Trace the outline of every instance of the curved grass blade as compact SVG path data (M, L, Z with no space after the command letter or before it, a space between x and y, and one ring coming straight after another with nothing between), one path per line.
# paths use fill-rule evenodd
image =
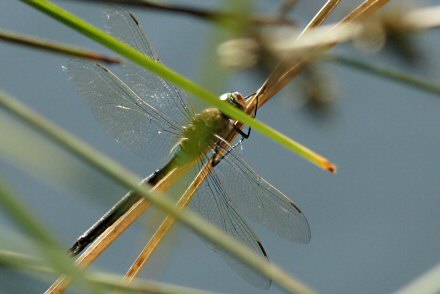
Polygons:
M0 40L29 47L31 48L35 48L47 51L79 58L83 58L97 61L110 64L117 64L121 63L121 59L117 57L112 57L101 54L96 52L62 44L54 42L55 41L41 39L30 36L22 35L2 30L0 30Z
M15 196L6 188L6 184L0 179L0 201L2 204L0 207L29 235L35 240L35 244L51 266L58 271L65 273L77 279L81 285L94 290L94 286L87 282L83 273L75 267L65 254L64 250L57 243L56 239L52 237L50 233L45 230L43 225L38 222L31 214L29 210L25 208L23 204L19 202Z
M327 160L323 160L323 157L313 152L309 149L297 142L237 109L227 103L220 101L218 97L193 82L143 54L135 49L123 43L114 37L108 34L48 1L44 0L20 0L30 5L83 34L109 48L141 66L142 66L176 85L185 91L218 108L225 114L246 124L291 150L309 160L324 169L334 172L336 167Z
M111 178L149 200L153 204L180 221L202 237L209 240L219 246L232 255L238 258L261 274L269 278L281 287L290 292L299 293L314 293L313 290L282 270L277 266L266 261L252 252L245 246L235 240L214 226L208 223L195 214L187 210L184 211L176 209L175 203L167 198L162 197L160 193L149 191L148 187L137 185L141 180L135 175L112 160L101 154L83 142L59 128L31 110L23 104L0 91L0 105L18 118L23 121L36 130L43 133L49 138L76 156L102 172Z
M377 75L384 78L394 81L407 86L413 87L420 90L440 96L440 84L436 83L433 81L428 81L422 78L416 76L410 75L402 71L395 70L377 65L360 61L346 56L332 54L327 56L322 61L327 61L360 70L370 74Z
M438 264L425 273L418 277L402 288L398 290L395 294L415 294L420 293L431 294L440 293L440 264Z
M129 284L125 283L121 278L122 277L112 274L108 274L93 272L89 272L85 278L88 282L95 285L101 289L104 289L124 291L131 293L141 293L162 294L166 293L173 294L218 294L215 292L201 290L187 287L177 286L166 283L138 280L133 281L133 283ZM7 267L20 269L34 272L49 273L55 273L52 269L47 267L40 261L28 255L10 251L0 250L0 265Z

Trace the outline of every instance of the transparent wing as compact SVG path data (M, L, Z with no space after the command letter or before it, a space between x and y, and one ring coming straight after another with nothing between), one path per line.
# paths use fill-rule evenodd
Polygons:
M213 170L205 182L199 190L189 206L212 223L216 225L235 238L246 245L257 254L267 259L266 253L262 245L257 236L237 211L226 192L225 187ZM258 287L268 289L271 284L271 280L261 275L220 248L208 242L225 261L228 265L242 277L250 283Z
M187 122L191 121L193 112L189 105L187 95L182 91L153 73L127 60L123 65L128 85L142 98L162 112L180 122ZM152 47L145 33L140 24L132 14L120 8L109 10L104 12L104 20L106 28L110 34L150 57L159 63L159 58Z
M101 65L94 63L86 62L78 60L71 60L66 68L70 75L70 79L73 81L82 97L89 106L96 118L108 132L112 134L117 141L122 143L134 152L144 157L153 156L159 156L166 157L169 152L180 136L182 129L181 125L173 119L168 117L157 109L142 99L114 74L109 70Z
M304 215L297 205L281 192L261 177L241 158L237 152L232 149L229 152L216 167L219 177L223 182L228 183L226 186L227 193L233 198L233 202L244 215L275 232L286 239L300 243L308 243L311 238L311 234L309 225Z

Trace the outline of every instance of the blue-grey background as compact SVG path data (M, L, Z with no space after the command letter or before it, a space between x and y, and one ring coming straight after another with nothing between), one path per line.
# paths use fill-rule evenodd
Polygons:
M339 171L335 176L319 169L255 131L244 145L245 157L259 173L297 202L306 214L312 230L312 241L307 245L292 244L259 226L255 226L272 260L317 290L326 293L388 293L394 291L440 262L440 216L440 157L438 153L440 142L440 101L436 96L346 68L326 64L323 68L335 83L337 97L325 117L315 117L301 106L299 91L285 90L257 113L259 119L326 156L338 165ZM15 96L48 118L123 164L141 176L151 173L158 165L137 157L115 142L96 122L60 67L68 62L68 58L0 43L0 88ZM100 199L51 184L19 169L2 159L0 163L1 172L32 210L60 240L66 247L116 201L124 191L122 187L106 188L108 181L102 180L93 188L106 194ZM183 232L160 254L162 262L154 262L152 275L162 281L231 293L281 293L276 286L267 291L259 290L248 284L227 267L220 258L190 233ZM206 49L212 38L214 25L183 16L154 12L135 11L165 64L195 81L200 81ZM18 1L0 1L0 27L7 29L108 52L100 46ZM119 273L124 272L146 239L144 226L137 225L126 233L97 263L98 268ZM430 59L427 67L419 69L404 65L387 55L365 57L370 61L385 64L438 81L440 76L438 56L438 35L432 32L417 37L423 50ZM16 272L0 269L0 288L9 293L25 293L43 291L48 285ZM263 81L263 75L248 72L233 76L225 91L238 89L246 94L255 91ZM102 28L101 6L66 1L59 4ZM294 17L303 24L313 15L324 1L303 1ZM258 9L261 13L274 11L279 1L259 3ZM222 6L216 1L203 1L203 7ZM339 17L351 7L352 3L338 10ZM2 229L12 224L2 215ZM29 151L34 147L28 143Z

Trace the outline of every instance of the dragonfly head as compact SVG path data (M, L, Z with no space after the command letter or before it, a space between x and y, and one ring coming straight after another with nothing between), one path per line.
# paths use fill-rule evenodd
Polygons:
M246 102L242 94L238 92L232 92L228 93L225 93L220 96L220 100L227 102L237 108L241 110L245 110L246 106Z

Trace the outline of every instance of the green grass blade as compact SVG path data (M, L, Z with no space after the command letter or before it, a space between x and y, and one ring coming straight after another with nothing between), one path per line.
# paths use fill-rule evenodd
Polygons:
M92 272L88 272L86 279L89 283L97 285L100 289L107 289L115 291L122 291L131 293L174 294L219 294L216 292L206 291L187 287L177 286L165 283L139 280L138 278L129 284L124 281L122 276L117 275ZM49 268L44 266L42 262L30 256L15 252L10 251L0 250L0 265L5 267L16 268L33 272L50 273L55 273Z
M336 170L335 166L323 157L313 152L301 144L273 129L267 125L255 119L227 103L220 101L217 96L186 78L173 71L162 64L155 61L133 48L76 16L46 0L20 0L23 2L30 5L88 37L120 54L135 63L151 71L197 97L207 103L213 105L229 116L242 122L258 131L317 165L332 172Z
M99 203L110 193L121 189L121 187L113 182L108 180L105 176L81 162L69 153L57 146L15 119L5 112L0 112L0 159L5 161L24 171L30 175L34 176L39 180L53 187L58 191L64 191L68 189L83 197L92 198ZM32 148L28 147L32 144Z
M42 117L23 104L3 92L0 92L0 105L11 113L34 129L42 133L51 140L82 160L108 176L117 182L138 193L147 199L162 210L171 215L187 226L202 237L221 247L226 251L268 278L289 292L300 293L314 293L314 291L273 264L269 263L263 258L258 256L245 246L197 215L187 210L180 210L176 209L174 201L171 201L160 193L149 191L149 188L144 185L138 185L141 179L111 159L103 155L72 135Z
M413 280L409 284L398 290L395 294L418 294L416 293L433 294L440 293L440 263L435 266L427 272Z
M428 81L419 77L411 75L401 71L391 69L365 62L352 58L344 56L332 54L329 54L324 60L356 69L394 81L402 84L408 86L433 94L440 96L440 84L436 83L432 81Z
M0 199L1 207L5 213L9 215L31 238L35 240L35 244L39 250L53 268L58 271L76 278L82 285L92 289L95 287L86 281L84 273L75 267L72 261L67 257L66 253L52 236L45 230L43 225L38 222L29 209L25 208L24 204L20 203L16 196L11 193L6 187L6 184L0 179Z

